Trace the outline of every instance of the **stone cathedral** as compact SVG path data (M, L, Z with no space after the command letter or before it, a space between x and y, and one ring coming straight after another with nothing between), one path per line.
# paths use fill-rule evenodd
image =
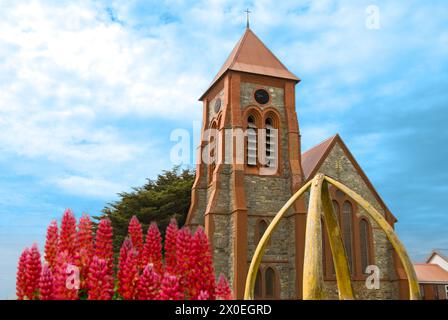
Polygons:
M192 201L186 224L192 227L203 225L211 241L214 264L217 274L222 273L228 277L235 295L240 300L243 296L248 267L257 244L273 217L285 203L301 186L319 171L343 183L362 196L384 215L387 221L393 226L397 221L377 192L339 135L336 134L305 152L301 152L301 138L295 104L295 87L301 80L286 68L282 63L248 27L200 99L203 103L202 137L198 152L197 176L192 189ZM330 191L335 209L338 215L349 263L356 299L408 299L408 287L403 268L385 235L355 202L342 192L331 187ZM298 200L282 221L272 237L258 272L255 289L255 297L259 299L301 299L307 201L305 197ZM334 269L327 236L323 232L323 264L326 296L337 300L337 289ZM224 130L251 130L244 137L242 162L235 157L222 161L229 149L228 139L224 139ZM369 265L378 266L380 285L378 289L367 289L366 279L369 275L366 271ZM205 138L208 129L215 129L218 133L213 149L208 147L210 141ZM265 128L267 138L261 139L249 133ZM265 144L266 161L261 161L258 150L261 143ZM269 138L274 129L276 133L275 142ZM212 161L204 161L204 155L211 157ZM277 161L275 166L270 162L274 157Z

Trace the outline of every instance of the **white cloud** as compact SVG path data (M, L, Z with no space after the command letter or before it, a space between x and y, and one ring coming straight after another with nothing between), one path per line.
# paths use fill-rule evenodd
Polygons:
M128 187L115 183L99 178L100 179L82 177L78 176L69 176L67 177L59 178L54 181L56 185L62 188L67 192L82 195L84 195L109 199L111 196L119 192Z
M163 156L154 145L161 137L144 140L130 137L126 126L121 126L120 118L146 118L150 128L151 118L182 119L186 121L199 118L202 112L197 98L207 82L198 74L190 74L181 48L176 46L176 32L162 26L156 31L157 37L143 36L121 24L110 21L103 6L90 2L49 2L36 0L28 2L6 2L1 4L0 21L0 148L2 155L17 160L10 163L11 168L19 168L19 172L39 177L44 184L52 184L70 193L101 197L112 196L119 191L141 182L144 177L172 164L162 162Z

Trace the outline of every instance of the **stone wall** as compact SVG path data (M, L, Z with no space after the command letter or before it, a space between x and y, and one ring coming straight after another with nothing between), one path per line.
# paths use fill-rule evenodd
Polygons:
M368 290L365 286L365 281L356 281L354 284L355 295L360 299L399 299L399 292L393 257L393 248L384 233L372 219L368 217L364 209L358 206L356 211L358 217L364 216L368 219L372 227L374 244L374 259L375 263L380 269L380 290ZM343 183L359 194L370 203L384 216L385 212L384 210L353 164L345 154L340 145L337 142L334 147L322 164L318 171L332 177L337 180ZM336 285L334 281L328 281L325 286L330 298L337 298Z

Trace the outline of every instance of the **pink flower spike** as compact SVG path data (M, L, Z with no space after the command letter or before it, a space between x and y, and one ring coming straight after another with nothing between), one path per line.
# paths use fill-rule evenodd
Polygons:
M53 275L50 268L46 263L42 269L42 273L39 282L40 300L53 300L54 298L53 292L54 288L53 279Z
M20 257L18 267L16 281L16 292L17 298L18 300L22 300L25 298L26 294L26 265L29 253L29 249L25 248Z
M132 241L128 238L124 242L120 251L120 259L118 269L118 291L123 299L130 300L135 298L136 288L139 274L138 271L138 253L134 249L132 245Z
M61 223L61 227L58 251L62 252L63 251L67 251L70 256L73 256L76 248L76 238L77 234L76 229L76 219L73 213L69 208L64 213Z
M162 242L161 235L156 223L151 223L147 233L145 245L143 250L142 261L142 265L145 266L150 262L153 266L157 274L162 274L163 270L162 259Z
M59 238L57 221L56 220L52 220L47 230L46 240L45 247L45 259L48 264L50 268L53 268L56 259L58 248L58 244Z
M27 257L26 264L26 285L25 292L28 299L33 300L37 298L38 289L39 285L39 281L42 270L41 259L37 244L33 244L31 248Z
M175 219L171 219L170 223L166 229L165 240L165 269L167 273L174 274L176 270L177 259L176 256L176 247L178 228L177 223Z
M233 298L231 290L228 282L224 275L221 274L217 285L216 288L216 299L221 300L233 300Z
M194 261L192 267L192 272L189 281L193 283L193 285L190 289L191 298L194 299L202 291L209 293L209 299L214 300L215 298L215 277L209 241L202 227L198 227L193 237L192 246L192 257Z
M165 274L162 280L161 287L161 291L159 297L160 300L182 300L184 297L181 287L180 287L178 278L176 276L167 274L165 272Z
M197 279L193 279L194 275L194 270L193 270L195 261L192 235L190 231L187 227L184 227L177 232L176 251L176 274L179 278L179 283L185 293L186 291L187 298L195 297L194 293L195 281Z
M113 232L111 222L108 218L102 219L98 225L95 241L94 255L101 259L105 260L110 270L110 274L112 275L113 269Z
M160 277L154 270L151 264L147 264L141 276L138 281L136 298L139 300L155 300L159 297L160 281Z
M136 250L137 254L137 258L139 266L141 265L141 259L143 248L143 234L142 227L136 216L133 216L130 221L128 228L128 234L131 238L134 250Z
M88 300L111 300L113 293L113 277L109 273L108 267L106 262L104 259L100 259L95 255L89 268L89 273L87 278L88 296Z
M84 249L86 254L91 255L93 255L93 242L92 223L88 214L83 214L81 218L79 220L77 238L78 250Z
M54 290L53 294L55 300L78 300L78 290L76 284L76 274L70 273L69 272L71 268L70 267L74 266L73 259L66 250L58 253L55 264L53 274Z

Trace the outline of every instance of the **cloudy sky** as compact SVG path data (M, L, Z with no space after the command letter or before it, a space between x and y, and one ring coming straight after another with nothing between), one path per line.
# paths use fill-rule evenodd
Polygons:
M305 150L338 131L398 220L397 230L414 260L423 260L433 248L448 248L448 212L443 202L448 196L448 172L446 168L448 132L448 7L445 1L329 1L279 1L271 0L249 1L68 1L58 0L26 1L0 0L0 298L13 298L16 263L21 250L35 241L42 247L46 227L51 219L60 217L65 208L71 207L79 217L83 211L95 215L120 192L143 184L147 178L172 167L169 154L174 144L169 135L177 127L193 132L194 124L201 121L201 105L197 100L244 31L246 6L251 9L251 28L302 81L297 88L297 109ZM380 29L366 28L366 8L376 4L380 14Z

